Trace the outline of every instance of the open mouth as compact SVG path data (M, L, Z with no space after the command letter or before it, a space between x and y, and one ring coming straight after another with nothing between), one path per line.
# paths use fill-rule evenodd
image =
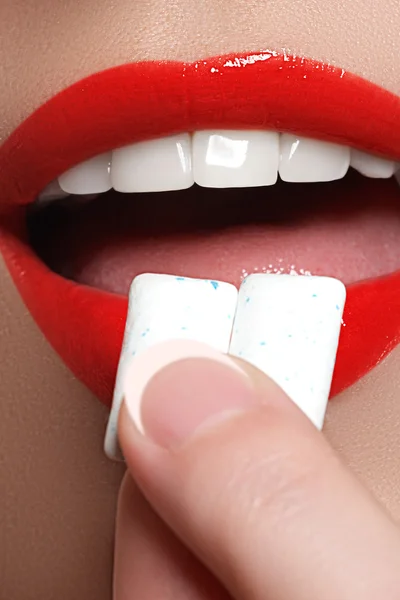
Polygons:
M2 252L23 299L46 336L74 372L107 404L111 399L127 310L127 292L133 277L145 271L228 281L238 286L246 275L254 272L329 275L341 279L348 287L348 298L331 395L349 386L379 362L400 340L400 190L396 178L400 156L400 98L343 71L301 58L266 52L257 55L216 58L188 65L176 63L126 65L93 76L59 94L30 117L0 149L0 181L2 188Z

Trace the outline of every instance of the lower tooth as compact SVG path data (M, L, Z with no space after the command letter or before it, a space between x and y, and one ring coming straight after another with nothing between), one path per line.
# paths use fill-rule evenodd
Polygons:
M246 360L256 366L274 380L309 418L317 428L322 429L335 363L346 293L344 285L338 280L325 277L256 274L248 277L240 288L232 338L229 352Z
M236 288L231 284L213 281L179 277L168 275L143 274L137 277L131 286L128 315L123 346L118 371L112 407L105 440L105 453L114 460L121 457L116 434L118 415L122 399L122 384L128 363L131 357L158 343L174 339L186 339L206 343L222 353L228 352L238 293ZM141 422L140 413L137 421Z
M399 184L400 186L400 167L395 174L395 177Z

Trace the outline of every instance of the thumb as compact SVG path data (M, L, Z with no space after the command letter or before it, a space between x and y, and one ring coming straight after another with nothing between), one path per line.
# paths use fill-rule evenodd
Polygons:
M220 354L201 344L185 342L169 342L150 349L132 362L125 385L125 400L119 422L120 441L128 467L151 505L176 534L217 577L235 599L261 600L266 598L319 600L395 598L400 584L400 540L397 528L385 512L343 465L322 436L276 384L250 365Z

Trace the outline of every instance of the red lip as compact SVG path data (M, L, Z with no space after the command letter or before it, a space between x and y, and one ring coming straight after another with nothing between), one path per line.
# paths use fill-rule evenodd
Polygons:
M24 241L23 219L24 209L17 206L29 204L48 183L73 165L99 153L143 139L208 128L248 128L288 131L358 147L376 154L400 158L400 98L351 74L313 61L266 52L256 55L221 57L195 63L140 63L121 66L90 77L70 87L41 107L22 124L0 148L0 210L3 216L1 248L9 269L24 300L49 341L71 369L100 398L108 404L111 397L123 334L127 307L126 298L72 283L50 272L36 257ZM400 341L400 271L389 276L348 286L348 298L332 390L332 396L355 382L386 356Z

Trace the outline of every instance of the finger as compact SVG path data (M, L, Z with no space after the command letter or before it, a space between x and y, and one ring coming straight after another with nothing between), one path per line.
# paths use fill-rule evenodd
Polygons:
M150 507L128 473L124 478L119 497L117 519L114 566L114 600L229 600L229 596L216 579L175 536Z
M200 344L177 342L156 346L133 361L126 383L124 405L121 414L119 431L122 448L129 467L150 503L175 532L216 575L235 598L261 600L270 597L275 599L318 600L396 598L400 587L400 543L398 530L384 510L343 465L323 437L288 398L281 389L255 369L221 355Z

